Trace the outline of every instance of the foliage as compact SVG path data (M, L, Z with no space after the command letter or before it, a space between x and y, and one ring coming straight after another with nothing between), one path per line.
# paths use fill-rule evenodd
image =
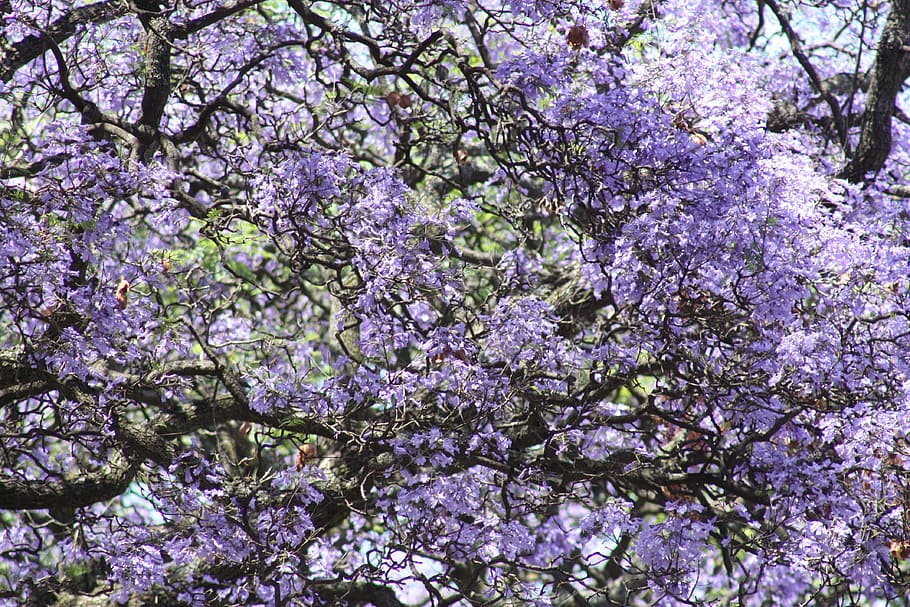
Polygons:
M906 185L910 140L900 92L910 72L910 3L707 0L324 1L264 0L0 1L0 507L0 600L37 605L158 604L181 605L905 605L910 570L910 284Z

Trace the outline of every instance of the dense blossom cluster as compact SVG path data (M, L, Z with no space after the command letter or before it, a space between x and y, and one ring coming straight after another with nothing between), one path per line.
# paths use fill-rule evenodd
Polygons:
M907 595L910 584L910 254L907 175L910 141L900 95L910 31L907 1L815 4L788 0L473 1L121 0L0 0L0 603L42 605L140 604L206 605L878 605Z

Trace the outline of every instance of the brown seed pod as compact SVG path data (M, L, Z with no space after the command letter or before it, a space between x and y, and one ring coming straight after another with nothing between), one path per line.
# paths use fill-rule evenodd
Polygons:
M624 0L609 0L608 4L609 4L610 9L616 11L620 10L624 5Z
M50 302L41 308L39 310L40 315L45 318L50 318L57 312L61 309L63 303L59 298L54 297Z
M390 107L394 107L400 104L401 96L397 91L390 91L386 96L386 101Z
M468 162L469 154L466 149L459 149L455 151L454 156L455 160L458 165L463 165Z
M575 49L579 49L588 45L589 41L589 37L587 29L583 26L579 25L574 25L569 29L567 37L567 42L570 47Z
M128 295L130 288L130 282L123 278L122 277L115 291L115 297L121 310L126 308L128 301Z
M317 458L318 452L316 445L313 443L305 443L299 447L295 460L296 470L301 471L309 463Z
M889 552L895 560L907 560L910 556L910 541L904 540L891 540L889 543Z
M407 94L401 94L399 100L399 106L403 109L408 109L411 105L411 97Z

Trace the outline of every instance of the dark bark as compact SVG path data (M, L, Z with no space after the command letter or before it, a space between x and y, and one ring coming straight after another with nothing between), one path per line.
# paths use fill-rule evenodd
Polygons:
M86 473L73 479L61 480L30 480L10 477L5 475L0 478L0 509L12 509L17 510L51 508L65 506L81 507L116 497L124 492L132 481L139 464L129 460L122 451L114 451L107 466L93 473Z
M847 140L847 133L846 128L839 104L831 90L822 79L803 48L803 43L799 36L790 23L787 12L779 7L775 0L763 0L763 4L769 7L777 19L781 29L787 37L794 56L809 78L812 88L820 95L827 105L831 113L833 125L837 133L838 139L843 146Z
M144 148L155 143L159 127L171 90L171 51L174 35L174 31L165 13L161 11L156 0L147 0L137 4L139 9L138 13L139 19L145 31L144 42L144 88L141 106L142 110L137 127ZM145 148L140 155L145 156Z
M74 9L53 23L44 30L28 37L6 48L5 41L0 38L0 81L9 81L17 70L51 49L54 44L60 44L74 34L80 25L105 23L128 13L128 3L118 1L104 1Z
M910 0L892 0L892 8L879 41L875 64L871 76L865 110L862 118L860 138L855 155L837 175L854 183L861 182L867 174L881 169L890 152L892 143L891 120L895 112L896 97L910 73L910 53L908 47L910 40Z
M0 509L24 510L68 506L80 507L113 498L125 491L143 460L153 462L165 468L173 462L177 454L176 441L183 435L230 420L255 422L291 431L330 437L334 434L326 425L292 415L268 417L252 411L244 394L180 403L165 401L161 396L161 378L166 375L208 377L222 376L223 371L208 362L169 363L157 372L142 377L122 374L124 402L151 402L165 412L144 423L130 420L122 403L110 407L114 422L113 429L100 426L96 429L103 434L111 431L112 448L105 465L95 470L49 480L35 480L8 472L0 473ZM72 378L61 379L40 368L27 365L20 350L0 351L0 406L15 407L20 400L58 391L67 398L83 403L86 408L99 409L92 388ZM325 522L335 517L334 507L323 507Z

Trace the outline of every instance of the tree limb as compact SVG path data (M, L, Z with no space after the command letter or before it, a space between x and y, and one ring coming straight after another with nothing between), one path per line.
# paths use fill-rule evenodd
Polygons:
M59 44L72 36L80 25L89 24L98 24L113 20L127 14L129 8L128 3L115 0L99 2L74 9L50 25L43 32L29 36L14 44L5 54L0 44L0 80L6 82L11 80L16 71L49 50L53 44Z
M81 507L116 497L124 492L131 482L138 468L139 462L133 461L121 450L115 449L112 453L107 465L95 472L82 474L71 480L47 479L33 480L13 477L8 475L0 476L0 509L24 510L29 509L40 509L64 506Z
M904 82L910 75L910 53L905 48L905 43L910 37L910 0L892 0L892 9L886 21L879 43L868 92L865 110L862 117L860 139L854 156L837 175L855 183L861 182L867 173L879 171L890 153L892 143L891 119L895 112L896 97Z
M809 77L811 85L824 99L830 110L839 141L843 144L847 141L847 134L839 103L830 90L824 83L802 48L802 43L798 35L792 27L786 14L780 8L775 0L764 0L764 5L771 9L777 19L781 29L787 37L794 56Z

